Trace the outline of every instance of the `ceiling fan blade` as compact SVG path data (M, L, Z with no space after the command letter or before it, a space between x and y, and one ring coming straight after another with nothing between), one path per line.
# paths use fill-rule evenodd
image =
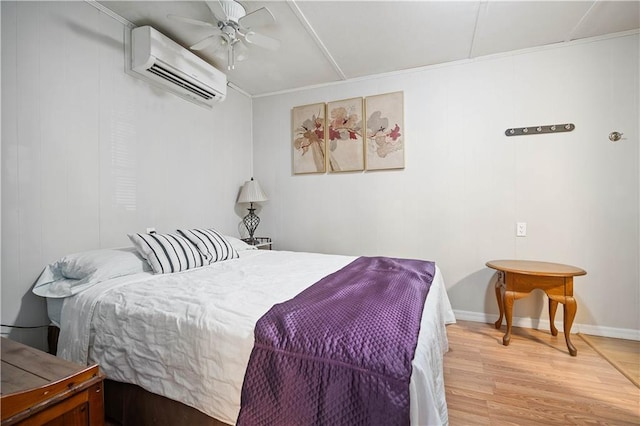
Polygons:
M217 26L213 24L208 22L198 20L186 17L170 14L166 16L170 19L171 19L184 22L195 25L202 26L211 27L215 27Z
M277 50L280 46L280 42L277 40L267 36L250 31L245 34L244 38L247 43L251 44L271 50Z
M202 50L213 45L218 44L220 43L218 35L211 35L207 37L191 46L190 47L191 50Z
M244 28L251 28L275 23L275 18L271 12L265 6L250 13L239 19L238 23Z
M228 21L229 17L226 12L220 0L210 0L205 2L211 11L217 19L224 21Z

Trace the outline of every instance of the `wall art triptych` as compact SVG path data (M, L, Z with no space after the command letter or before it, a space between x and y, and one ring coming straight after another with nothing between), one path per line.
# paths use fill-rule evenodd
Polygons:
M404 169L404 154L403 91L362 98L354 98L294 107L292 111L293 139L293 174L335 172L347 172L367 170Z

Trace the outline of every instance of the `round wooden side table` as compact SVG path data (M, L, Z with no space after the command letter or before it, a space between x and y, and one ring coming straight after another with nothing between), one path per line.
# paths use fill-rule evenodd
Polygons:
M565 340L570 354L576 356L577 350L570 340L570 332L577 310L577 304L573 296L573 277L587 274L583 269L569 265L545 262L522 260L493 260L486 263L486 266L499 271L500 276L495 289L500 315L494 326L499 329L501 327L503 315L506 319L507 329L503 339L503 345L508 346L511 338L513 305L515 300L528 296L533 289L542 289L546 294L549 300L549 314L551 335L556 336L558 331L555 326L554 321L558 303L563 303Z

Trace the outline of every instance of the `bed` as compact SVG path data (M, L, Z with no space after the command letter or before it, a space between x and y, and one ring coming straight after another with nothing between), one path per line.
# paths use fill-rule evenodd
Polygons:
M352 263L357 257L282 251L255 250L234 238L227 237L238 256L206 266L167 274L154 274L144 261L124 273L106 273L96 279L95 268L91 269L94 278L55 285L70 278L46 270L34 289L35 293L46 297L52 323L60 326L57 355L75 362L98 364L108 378L116 383L133 384L153 394L179 402L225 424L234 424L240 411L240 399L245 371L253 348L255 323L274 305L292 298L324 277ZM443 357L448 348L445 324L455 322L441 273L437 266L424 306L410 380L410 418L413 425L448 424L443 375ZM117 249L133 259L134 249Z

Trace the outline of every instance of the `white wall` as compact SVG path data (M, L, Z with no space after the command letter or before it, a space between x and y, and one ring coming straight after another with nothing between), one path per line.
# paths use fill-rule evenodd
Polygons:
M172 231L181 226L212 226L235 235L243 212L236 213L235 202L239 188L251 173L251 131L250 127L251 99L230 89L225 102L209 110L157 89L125 73L124 25L85 2L6 2L2 1L2 324L39 325L48 323L43 300L31 294L30 289L45 265L65 254L95 248L129 245L126 234L153 226L159 231ZM11 338L44 348L44 329L12 331ZM3 327L3 336L10 331Z
M487 260L505 258L532 259L566 263L584 268L589 275L574 279L578 309L574 331L637 338L640 327L639 244L639 156L638 149L639 49L638 34L625 36L557 46L429 68L404 73L257 98L253 100L254 174L271 199L262 206L259 234L273 236L276 248L349 254L402 256L435 260L444 273L451 301L460 318L487 320L497 319L493 272L484 266ZM291 108L295 106L391 92L404 90L405 108L406 162L405 170L321 175L292 175L291 132ZM514 314L523 326L545 325L547 306L539 290L533 297L516 302ZM576 124L574 132L552 135L505 137L506 128L567 122ZM515 222L528 223L528 237L515 237ZM625 140L613 144L607 137L611 131L624 132Z
M46 325L45 303L29 291L44 265L67 253L128 244L126 233L153 226L162 232L180 226L213 226L235 235L243 210L234 205L238 189L251 173L251 131L247 124L253 114L254 174L271 199L261 207L259 235L273 236L276 248L351 254L404 256L436 260L445 275L452 303L462 317L481 319L497 316L491 271L483 267L486 260L511 257L565 262L585 268L589 275L575 279L578 308L575 330L628 337L640 328L639 241L640 182L638 139L638 35L525 52L261 98L251 100L231 90L226 101L209 111L124 74L124 25L84 2L2 2L1 6L2 56L1 245L1 324ZM406 169L399 171L291 176L291 110L292 106L398 91L405 93ZM503 133L507 127L574 122L576 131L559 135L506 138ZM523 318L546 318L546 304L540 294L517 302L514 315ZM43 330L12 332L11 337L44 348ZM515 221L527 221L529 237L515 238ZM624 132L626 140L613 144L606 137L613 130Z

